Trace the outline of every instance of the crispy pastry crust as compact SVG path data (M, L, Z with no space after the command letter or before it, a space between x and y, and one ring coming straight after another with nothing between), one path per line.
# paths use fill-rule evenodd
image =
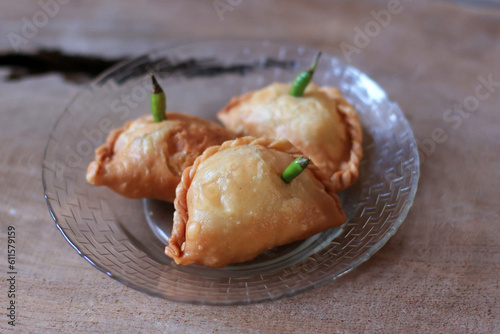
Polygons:
M319 87L311 83L306 90L304 97L321 94L329 100L334 106L344 124L340 128L341 132L345 132L348 139L343 147L337 147L339 158L333 158L324 148L322 154L320 145L327 145L332 143L323 143L310 145L309 138L301 138L297 131L291 128L291 124L274 124L281 127L279 136L276 127L272 124L256 121L248 121L248 117L241 117L237 114L242 106L250 104L253 97L272 86L284 85L275 83L261 90L252 91L232 99L223 109L218 112L218 118L225 126L239 135L247 135L258 137L263 136L275 138L282 136L290 141L307 155L321 168L319 175L329 189L336 192L342 191L357 180L359 174L358 167L363 154L362 149L362 132L358 117L353 107L344 98L338 89L330 87ZM265 92L262 99L262 105L274 100L278 97L271 97ZM301 98L290 98L290 101ZM317 123L318 127L323 125Z
M175 199L175 188L180 181L183 170L192 164L196 158L208 147L219 144L235 137L229 131L215 123L186 114L172 113L168 112L166 121L155 123L151 114L128 122L121 128L113 130L109 135L105 143L95 150L95 160L89 164L86 177L88 182L96 186L104 185L123 196L130 198L154 198L170 202Z
M206 265L212 267L223 267L230 263L223 262L210 262L203 258L186 258L184 253L186 240L186 228L189 222L189 205L188 192L200 165L209 158L221 151L245 145L254 146L259 146L287 153L293 157L293 159L302 156L302 153L287 140L277 140L269 138L264 138L242 137L231 141L226 141L222 145L210 147L200 156L195 161L192 166L185 169L183 173L182 179L176 190L176 197L174 203L176 210L174 214L174 224L172 234L169 240L169 244L165 249L165 254L174 259L177 264L191 264ZM324 187L325 195L333 199L333 206L337 216L330 218L334 221L333 226L323 227L319 230L309 227L311 231L304 231L302 235L298 235L286 243L304 239L329 227L338 226L345 222L346 216L341 206L340 200L336 193ZM319 170L314 164L310 163L308 169L312 172L313 178L319 178ZM240 257L236 262L243 262L251 259L259 254L255 254L249 258ZM276 244L272 246L277 246L282 244Z

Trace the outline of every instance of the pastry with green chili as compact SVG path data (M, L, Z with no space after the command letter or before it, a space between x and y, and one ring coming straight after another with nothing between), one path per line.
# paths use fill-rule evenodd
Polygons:
M182 173L206 148L217 145L234 138L233 134L216 123L186 114L170 112L166 112L166 106L165 95L153 77L153 90L151 96L151 109L152 113L126 123L123 127L113 130L109 135L105 143L95 150L95 160L89 164L86 177L88 182L97 186L103 185L128 198L153 198L170 202L174 200L176 187L180 181Z
M316 69L318 56L316 57L310 69L299 74L293 83L274 83L261 89L249 92L241 96L233 98L218 114L219 120L230 130L241 136L284 138L288 140L295 146L319 168L321 177L329 189L337 192L343 190L354 183L358 176L359 163L362 157L362 133L359 121L353 106L346 101L342 94L337 88L329 87L320 87L311 82L312 76Z
M307 158L296 160L303 154L288 141L265 138L242 137L207 149L193 164L185 170L176 191L174 221L172 233L165 251L166 255L174 259L177 264L187 265L194 264L217 268L254 259L260 254L275 247L304 239L333 227L340 226L347 220L336 193L328 190L318 177L318 167L306 163Z

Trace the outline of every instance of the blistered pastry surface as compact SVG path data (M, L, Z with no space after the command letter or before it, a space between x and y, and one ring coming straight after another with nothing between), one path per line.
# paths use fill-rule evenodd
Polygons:
M344 189L355 181L357 177L357 169L362 155L361 144L361 130L358 119L353 108L343 97L338 89L327 87L319 87L313 84L309 84L303 96L298 98L289 95L290 84L274 83L264 88L235 98L222 110L218 114L219 119L223 122L225 126L240 135L263 136L274 138L286 138L306 155L320 168L323 178L331 188L337 191Z
M177 190L177 197L175 203L177 212L174 221L174 231L165 252L178 263L185 264L195 263L213 267L222 267L228 264L246 261L271 248L305 238L331 227L338 226L345 222L345 215L335 194L329 194L313 172L315 168L307 169L288 185L281 180L281 172L296 158L293 154L277 149L270 149L264 144L271 144L272 140L264 138L258 140L259 144L252 145L253 138L248 137L225 143L222 149L211 148L211 152L200 157L193 166L184 172L183 179ZM289 143L276 146L282 148L290 147Z
M184 169L192 164L196 158L208 147L219 144L233 137L229 131L214 123L185 114L167 113L167 121L155 123L150 114L129 122L122 128L113 131L108 137L107 142L96 150L96 160L89 165L87 172L87 180L94 185L105 185L124 196L131 198L149 197L173 202L175 195L175 188L179 182Z

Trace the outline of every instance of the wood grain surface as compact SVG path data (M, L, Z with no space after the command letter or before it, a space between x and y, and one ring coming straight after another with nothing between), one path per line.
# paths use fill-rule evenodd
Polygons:
M18 45L20 52L34 52L41 48L50 48L73 54L112 58L132 57L180 40L225 36L269 38L304 44L347 60L377 81L400 106L408 118L421 148L421 178L415 202L404 224L383 248L356 270L323 287L291 298L249 306L215 307L180 304L148 296L123 285L95 269L75 252L56 228L47 210L41 183L41 163L45 146L56 120L87 79L72 81L59 72L6 80L13 66L0 66L0 278L0 332L39 333L255 333L500 333L500 9L430 1L402 1L384 27L374 25L376 14L389 9L391 1L232 1L232 8L219 16L211 1L135 1L129 0L91 1L59 1L55 14L44 22L40 2L17 0L0 2L0 49L2 54L13 52L12 33L23 36L23 25L35 22L40 26ZM15 328L7 325L7 228L10 224L17 230L17 319ZM347 59L341 48L343 42L354 46L358 29L372 28L371 37ZM487 88L482 82L493 81Z

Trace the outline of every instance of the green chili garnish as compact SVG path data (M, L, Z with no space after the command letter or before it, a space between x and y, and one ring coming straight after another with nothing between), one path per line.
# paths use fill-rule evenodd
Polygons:
M153 87L151 94L151 109L155 122L160 122L166 120L166 98L165 94L163 90L158 83L154 75L152 73L151 75Z
M319 59L322 53L320 51L316 56L309 70L300 72L293 81L292 86L290 91L290 95L297 97L301 97L303 94L307 86L310 82L316 69Z
M302 157L298 157L300 158L295 159L284 171L281 176L282 180L286 183L289 183L294 179L301 174L304 169L308 166L310 159L308 158Z

